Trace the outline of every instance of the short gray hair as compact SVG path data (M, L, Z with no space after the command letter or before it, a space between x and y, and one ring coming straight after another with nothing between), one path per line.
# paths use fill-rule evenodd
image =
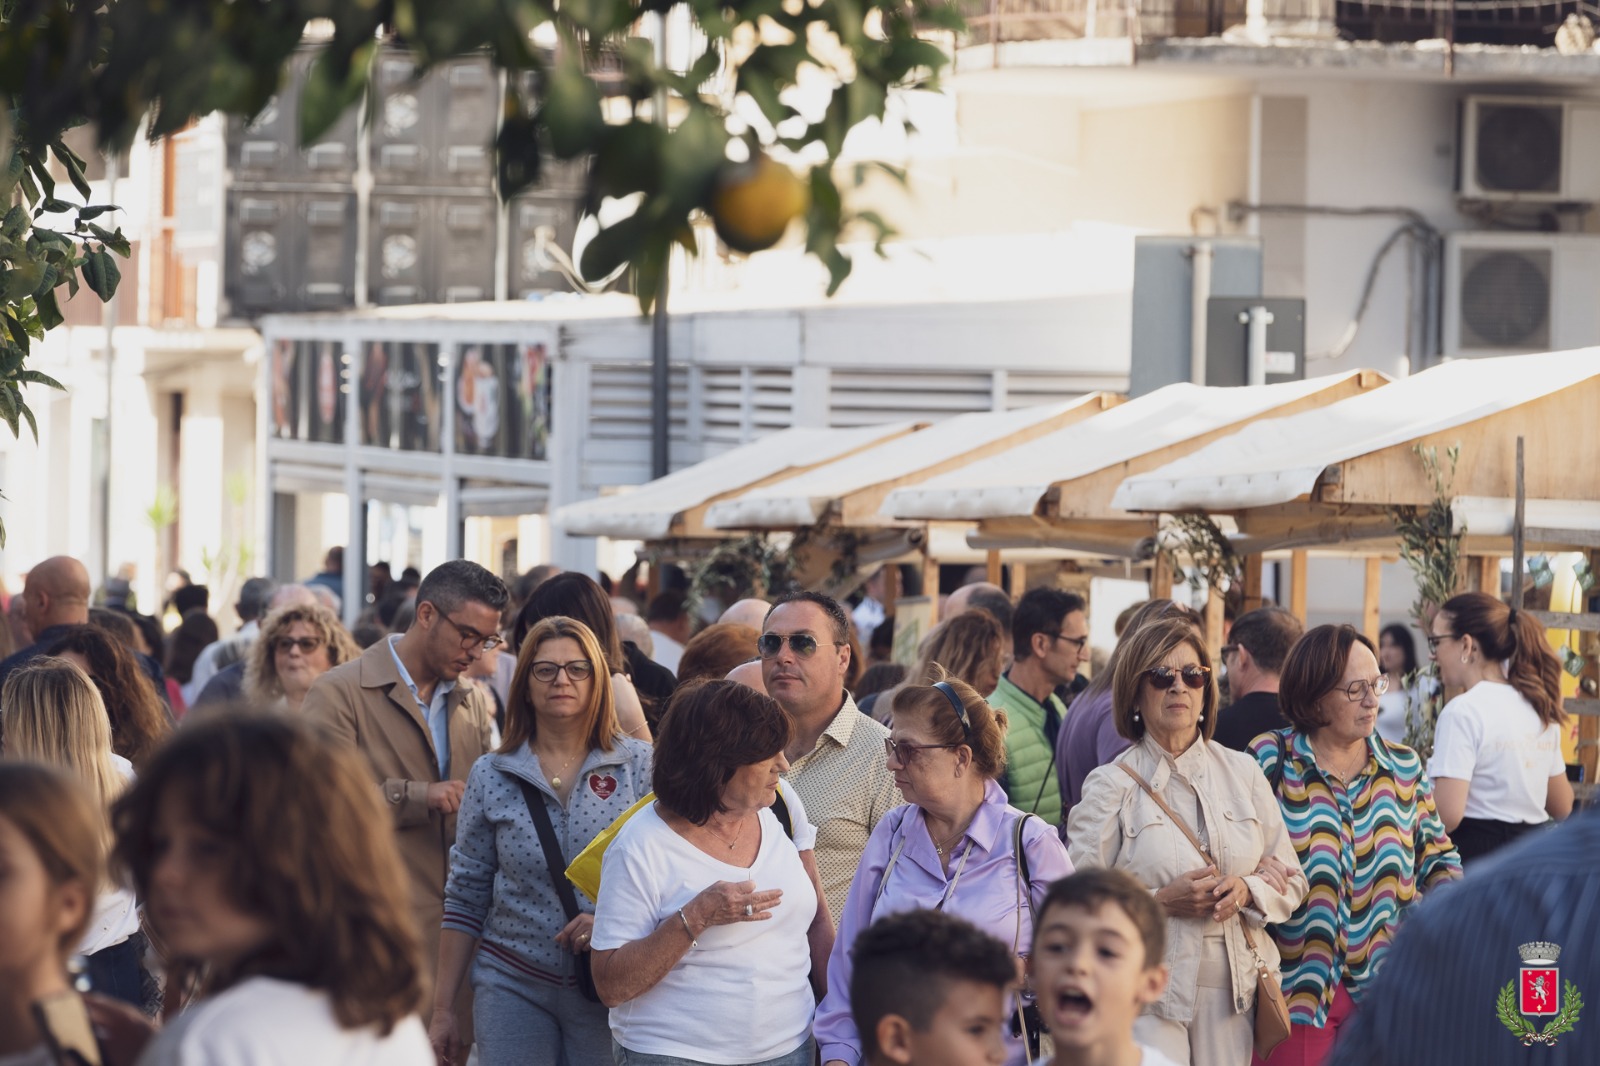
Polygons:
M277 582L267 577L252 577L244 582L240 589L236 609L241 618L248 620L256 619L266 612L267 605L278 587Z

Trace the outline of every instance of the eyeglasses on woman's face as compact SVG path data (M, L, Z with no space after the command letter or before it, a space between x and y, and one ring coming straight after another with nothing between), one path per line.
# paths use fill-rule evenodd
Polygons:
M1459 636L1452 634L1430 634L1426 638L1430 654L1436 654L1439 646L1442 642L1460 639Z
M1375 695L1380 696L1386 693L1390 686L1388 675L1381 674L1374 679L1370 680L1354 680L1343 690L1349 702L1356 703L1364 702L1369 691Z
M564 672L569 679L575 683L586 681L594 675L593 663L585 659L559 663L548 661L536 661L532 666L530 672L533 678L543 684L549 684L555 681L558 675Z
M771 659L777 657L781 652L786 642L791 651L800 658L809 658L815 655L818 649L823 646L834 647L839 646L839 642L820 642L810 633L792 633L787 635L775 633L764 633L757 640L757 650L762 659Z
M323 642L319 637L303 637L299 638L281 637L276 640L274 645L276 653L287 654L296 649L306 656L312 655Z
M1177 670L1162 665L1145 671L1141 676L1156 690L1167 690L1173 687L1180 679L1187 688L1199 690L1205 686L1211 674L1210 668L1197 665L1189 665Z
M916 760L920 752L928 750L947 750L961 747L961 744L919 744L905 740L897 741L892 738L884 739L887 760L898 764L909 768Z

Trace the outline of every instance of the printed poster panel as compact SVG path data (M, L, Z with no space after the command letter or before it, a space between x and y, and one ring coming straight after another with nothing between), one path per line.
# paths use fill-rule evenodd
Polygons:
M547 345L539 344L463 345L458 354L455 387L456 449L459 454L538 460L546 459L550 427L550 372Z
M324 443L343 443L346 391L340 346L337 341L275 340L271 354L271 433L274 438Z
M405 451L436 452L440 451L441 383L438 344L407 342L371 342L366 347L360 382L362 444Z

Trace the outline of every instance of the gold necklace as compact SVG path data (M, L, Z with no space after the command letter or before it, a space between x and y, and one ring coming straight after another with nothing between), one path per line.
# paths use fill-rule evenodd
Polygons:
M1331 758L1326 760L1318 753L1318 764L1326 766L1327 772L1343 781L1347 782L1365 766L1368 758L1368 753L1365 748L1360 752L1359 759L1351 760L1348 771L1339 769Z
M742 819L739 828L731 842L724 836L711 827L709 823L702 827L723 842L728 843L728 850L732 851L736 846L742 836L743 829L747 823L749 819Z
M581 753L569 759L560 769L555 775L546 774L549 782L554 789L560 790L562 786L562 775L565 774L583 753ZM545 761L545 757L540 752L540 759L542 768Z

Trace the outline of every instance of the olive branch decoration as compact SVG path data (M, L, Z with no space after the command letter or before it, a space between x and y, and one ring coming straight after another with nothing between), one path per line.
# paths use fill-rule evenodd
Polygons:
M1212 517L1202 512L1172 513L1158 535L1156 550L1164 556L1173 574L1182 574L1188 569L1188 585L1197 592L1208 588L1221 594L1242 583L1242 561L1231 542ZM1187 569L1184 564L1185 557L1191 565Z
M1497 1014L1500 1020L1525 1047L1538 1043L1554 1047L1559 1036L1575 1028L1583 1002L1576 985L1570 980L1565 983L1562 1008L1541 1032L1517 1010L1515 981L1510 982L1501 992L1497 1001Z

